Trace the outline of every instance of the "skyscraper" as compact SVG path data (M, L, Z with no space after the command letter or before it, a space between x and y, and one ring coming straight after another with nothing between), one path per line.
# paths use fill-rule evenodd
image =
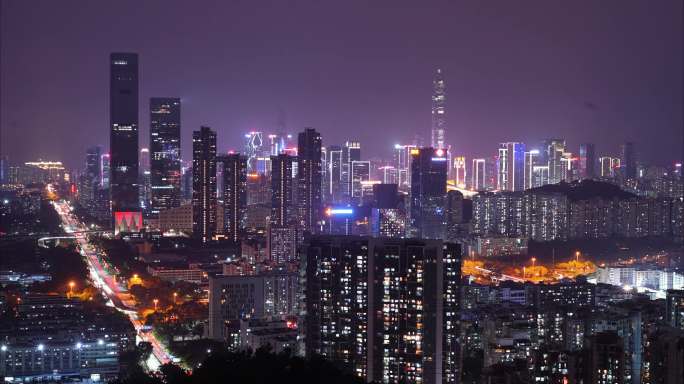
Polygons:
M446 149L446 100L445 83L441 69L437 69L433 82L432 107L432 111L431 146L436 149Z
M454 180L457 187L462 189L466 188L467 181L466 162L466 158L463 156L456 156L453 161L453 170Z
M328 179L327 185L329 190L324 192L327 196L326 201L333 203L337 203L341 201L343 195L341 175L342 177L342 148L338 146L329 146L327 149L327 153L328 159L326 163L328 168L326 175Z
M525 159L524 160L524 189L529 189L534 187L534 167L538 165L538 159L540 154L539 150L534 149L529 151L524 152Z
M112 211L114 216L115 234L124 230L128 232L138 232L142 224L140 205L138 198L138 65L138 55L134 53L111 53L110 58L110 127L111 199Z
M498 189L508 191L519 191L524 189L524 162L525 146L523 143L511 142L506 143L501 143L499 150L498 187Z
M359 200L362 196L362 182L370 180L370 161L352 161L351 166L351 196L355 201Z
M352 195L352 162L361 160L361 150L360 143L356 141L347 141L343 149L342 156L341 181L343 188L343 195L344 202L348 202L348 201Z
M421 148L412 151L411 174L410 210L411 234L415 237L430 239L443 239L445 235L446 223L445 215L448 162L447 151L443 149Z
M247 158L236 153L219 156L218 162L222 164L223 172L223 199L224 227L222 231L229 240L236 242L240 240L241 234L244 227L247 198L246 192L247 188Z
M582 178L586 178L590 179L595 177L596 161L594 144L590 143L584 143L580 144L579 151L579 162L580 174Z
M216 133L209 128L204 126L199 129L201 130L193 132L193 167L192 171L193 181L193 196L192 200L193 208L193 236L203 242L210 241L216 232L217 208L216 156L217 154Z
M180 206L181 168L181 139L180 135L181 125L181 103L179 98L150 98L150 153L151 163L150 167L151 197L151 212L154 216L161 210Z
M321 154L322 143L320 134L314 128L305 128L304 132L299 133L298 142L297 196L298 217L303 230L315 232L318 224L321 218L322 205Z
M621 145L621 162L622 176L626 178L631 179L636 178L637 174L636 157L634 143L630 142L627 142Z
M294 158L286 153L271 157L272 170L271 175L271 189L272 193L270 222L272 226L286 226L292 224L294 220L293 191L293 179L292 175Z
M562 179L563 173L563 165L561 161L566 150L565 151L566 144L564 139L549 139L544 144L544 159L547 164L548 162L549 170L549 183L554 184L559 183Z
M471 189L475 191L482 191L487 189L486 159L482 158L472 159L472 176Z

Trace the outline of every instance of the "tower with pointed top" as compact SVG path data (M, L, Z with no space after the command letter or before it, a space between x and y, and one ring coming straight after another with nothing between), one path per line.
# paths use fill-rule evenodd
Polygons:
M442 149L447 148L446 143L446 104L445 81L443 77L443 73L441 69L437 69L433 81L432 105L431 114L432 112L431 135L431 146L436 149Z

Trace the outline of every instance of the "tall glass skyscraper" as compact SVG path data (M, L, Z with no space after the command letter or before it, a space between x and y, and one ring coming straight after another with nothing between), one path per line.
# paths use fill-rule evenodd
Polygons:
M222 232L231 241L235 242L239 241L245 224L245 217L247 201L247 157L236 153L219 156L219 161L222 165L223 171L223 210L224 216Z
M162 210L180 206L181 166L180 154L181 150L181 140L180 136L181 128L181 102L179 98L150 98L150 136L151 208L150 212L155 215Z
M142 224L140 209L138 183L138 55L134 53L111 53L110 58L110 124L111 132L110 141L111 185L111 204L114 217L115 233L123 231L128 232L137 232Z
M446 142L446 89L445 83L441 69L437 69L433 82L432 107L431 146L436 149L447 149Z
M216 138L216 132L207 127L201 127L201 130L193 132L193 196L192 200L193 210L193 236L204 242L211 240L216 233L217 215L217 195L216 162L217 149Z
M297 182L298 185L297 196L298 215L301 227L305 230L315 232L318 224L321 219L322 205L322 185L321 156L322 142L320 134L314 128L306 128L303 132L299 133L298 140L298 159Z
M422 148L412 150L411 173L411 185L410 196L411 206L410 211L411 233L413 237L428 239L443 239L446 232L446 223L445 210L446 204L448 161L447 150L431 148Z

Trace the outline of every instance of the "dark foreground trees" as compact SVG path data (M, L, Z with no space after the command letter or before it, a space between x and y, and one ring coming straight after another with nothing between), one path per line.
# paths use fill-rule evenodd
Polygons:
M212 352L202 364L191 373L171 364L162 366L159 373L155 375L145 375L137 374L118 380L118 384L148 383L153 384L238 383L291 383L360 384L364 382L350 374L344 372L326 360L316 357L309 359L305 359L293 356L289 353L275 354L261 348L254 353L244 352Z

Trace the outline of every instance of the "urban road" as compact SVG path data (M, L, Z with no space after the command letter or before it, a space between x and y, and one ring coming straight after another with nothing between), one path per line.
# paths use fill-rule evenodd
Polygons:
M153 333L145 330L143 321L138 317L135 301L128 292L126 287L121 285L117 280L105 267L102 262L103 253L89 242L87 236L87 227L72 212L71 206L64 200L53 201L53 205L60 217L66 233L73 235L87 264L92 282L116 309L127 315L134 327L140 340L151 343L152 353L147 362L148 368L155 370L161 365L174 361L174 358L163 344L157 339Z

